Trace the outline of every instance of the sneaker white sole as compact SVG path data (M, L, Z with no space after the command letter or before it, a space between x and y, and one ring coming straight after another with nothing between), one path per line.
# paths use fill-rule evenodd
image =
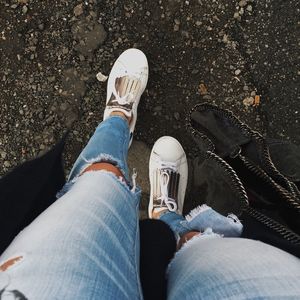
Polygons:
M149 218L152 218L153 208L153 203L155 190L154 181L154 174L157 169L160 168L160 162L176 163L177 167L177 171L180 175L178 187L177 208L177 213L182 214L183 207L188 178L188 167L186 155L184 150L180 143L174 138L169 136L163 136L156 141L152 149L149 162L149 169L150 191L150 199L148 209L148 214Z

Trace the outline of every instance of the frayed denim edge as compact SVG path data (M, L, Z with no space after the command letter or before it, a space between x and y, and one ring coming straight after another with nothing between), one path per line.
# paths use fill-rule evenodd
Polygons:
M186 221L190 222L201 213L207 210L212 209L211 207L205 204L201 204L203 205L198 206L192 210L189 214L185 216Z
M75 178L65 184L62 189L58 192L57 191L56 198L58 199L60 198L69 191L79 178L80 177L90 173L91 172L100 172L108 175L111 176L116 179L129 191L134 194L137 194L141 192L140 188L137 185L136 188L132 190L125 180L121 177L119 177L114 173L110 171L104 170L91 170L81 175L76 176Z
M122 169L122 161L118 159L117 159L112 156L108 154L104 153L105 154L101 154L94 158L88 159L87 159L81 155L80 156L80 157L86 164L83 165L80 169L78 173L79 174L76 174L72 180L72 182L75 178L79 177L86 168L95 163L106 162L106 163L110 163L116 166L120 171L123 175L126 180L128 180L128 178L126 178L126 173L124 169L123 167Z
M185 218L187 222L191 222L194 219L200 214L205 211L212 209L211 207L206 204L201 204L203 205L198 206L192 210L189 214L185 216ZM231 213L227 215L227 218L232 220L235 223L242 224L238 217L235 214Z
M172 266L174 263L177 258L178 260L178 256L183 255L182 253L184 253L186 249L188 249L194 245L198 240L203 239L220 238L224 237L221 235L213 232L211 228L207 228L203 233L200 233L191 238L190 240L183 244L181 248L175 253L175 255L172 260L169 264L167 268L166 274L168 275Z

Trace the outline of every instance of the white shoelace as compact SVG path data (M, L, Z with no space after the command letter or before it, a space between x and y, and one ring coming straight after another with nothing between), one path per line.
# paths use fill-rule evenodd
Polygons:
M120 97L120 96L116 90L115 91L115 87L114 90L112 92L113 96L114 94L115 100L112 101L114 101L118 103L118 104L122 106L125 105L129 105L133 102L131 101L133 98L133 94L131 93L125 94L124 96Z
M157 199L161 201L161 205L164 204L166 205L169 211L174 212L177 210L177 205L176 200L169 197L168 189L168 185L170 180L170 176L166 171L166 169L176 172L177 168L176 164L175 163L167 162L160 162L160 163L162 170L160 176L160 178L161 196L157 198Z

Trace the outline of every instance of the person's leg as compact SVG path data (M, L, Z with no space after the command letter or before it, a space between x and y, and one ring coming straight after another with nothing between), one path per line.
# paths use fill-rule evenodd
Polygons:
M30 299L141 299L141 292L139 280L139 247L138 210L140 191L133 192L113 174L105 171L97 171L84 173L66 194L59 199L24 230L18 235L1 257L1 265L17 256L21 258L3 272L2 279L8 280L9 284L1 287L7 291L17 290Z
M189 214L184 217L176 212L165 211L157 216L157 218L165 222L170 226L177 237L181 237L190 232L195 231L209 234L210 231L206 229L211 229L213 233L218 234L224 237L240 237L242 232L243 227L240 221L234 214L230 214L226 217L220 214L214 210L210 207L204 204L193 209Z
M127 182L129 182L129 172L127 164L127 160L129 136L129 131L128 122L120 116L111 116L111 117L100 123L86 146L80 154L75 163L69 175L68 182L74 181L86 168L94 163L103 161L114 165L121 171Z
M133 139L133 133L137 118L137 110L140 98L146 87L148 78L148 63L145 55L136 49L129 49L123 53L115 63L108 78L107 87L106 107L104 111L104 120L107 122L102 122L97 128L87 145L83 150L76 161L69 175L68 182L69 182L61 193L61 195L68 190L77 177L89 166L100 161L104 161L112 164L118 167L123 175L124 179L129 182L129 174L126 160L127 156L128 146L126 142L129 137L129 147ZM125 127L123 121L124 117L129 123L129 132L127 121Z
M204 238L200 236L187 242L176 255L170 264L168 270L168 299L300 299L300 260L294 256L276 248L257 241L238 238L228 238L208 237Z
M168 299L250 299L282 298L286 295L290 299L298 299L300 295L299 281L300 277L300 263L299 259L278 249L259 242L237 238L230 238L240 236L242 229L242 225L236 216L231 214L226 218L205 205L196 208L184 218L178 204L183 207L185 184L180 186L180 178L185 178L186 173L182 167L183 155L177 143L165 137L159 140L154 146L151 154L149 176L150 174L151 193L149 205L149 217L157 218L168 224L183 245L169 265L167 274L168 288ZM175 173L179 180L179 184L175 185L176 194L172 185L172 177ZM221 238L222 235L229 238Z
M223 236L234 237L240 236L242 231L242 225L235 215L230 214L226 217L221 215L206 205L199 206L194 209L185 217L182 216L182 212L187 182L188 169L187 160L183 148L177 140L171 137L165 136L157 140L153 147L150 158L149 165L149 174L151 191L148 212L150 218L159 219L169 225L178 240L188 233L195 232L207 232L204 234L211 234L208 229L212 229L214 233L219 234Z
M106 112L110 111L110 115L105 115L105 120L99 127L73 169L70 184L64 191L68 191L24 230L18 235L1 257L0 270L0 295L21 293L30 299L138 299L142 298L139 277L139 244L138 209L140 190L129 183L126 161L127 150L130 143L134 127L131 122L129 126L126 118L136 118L137 102L131 102L139 99L141 92L145 87L145 80L142 84L131 84L130 87L139 87L134 94L129 87L130 101L119 97L119 92L116 88L107 104ZM117 71L122 73L117 78L119 83L125 78L127 83L138 82L138 74L147 78L147 62L145 56L137 50L128 51L135 54L136 61L144 61L143 70L134 72L132 66L127 66L128 70L122 71L126 66L126 62L119 65ZM126 106L125 118L118 116L110 116L115 109L122 112L122 104ZM113 102L114 108L108 106ZM116 94L117 101L112 98ZM118 107L118 100L122 101ZM112 73L117 70L113 68Z

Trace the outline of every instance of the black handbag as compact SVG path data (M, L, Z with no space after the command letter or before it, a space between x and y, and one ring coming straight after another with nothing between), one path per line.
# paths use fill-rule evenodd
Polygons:
M269 139L265 138L242 122L229 111L206 103L197 105L190 111L187 120L187 127L197 146L197 156L192 160L190 168L191 187L190 198L186 203L184 211L188 211L197 205L205 203L224 215L231 213L238 215L244 225L243 237L256 239L275 246L300 257L300 195L299 191L300 181L300 147L284 141Z

